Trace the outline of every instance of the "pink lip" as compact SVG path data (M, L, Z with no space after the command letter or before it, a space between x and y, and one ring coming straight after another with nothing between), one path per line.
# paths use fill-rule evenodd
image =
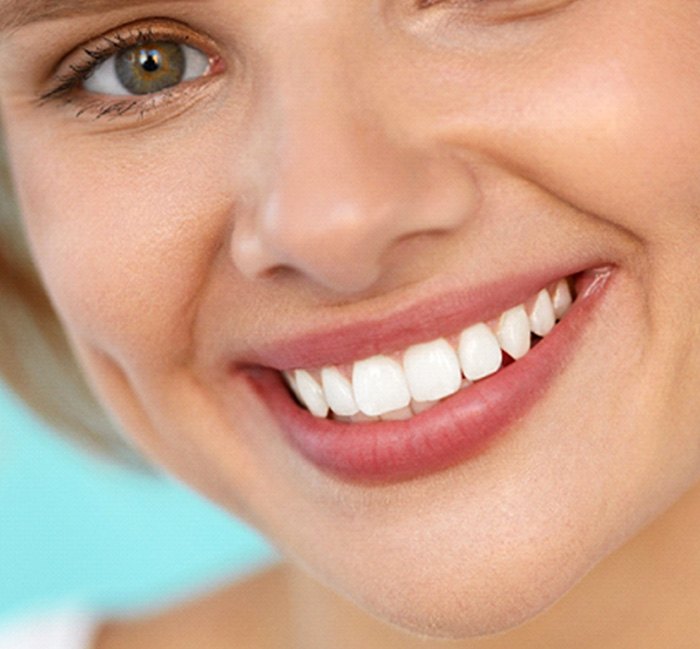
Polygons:
M375 355L405 348L410 345L457 333L473 323L487 321L497 317L507 309L524 302L543 288L564 277L568 277L600 265L594 262L583 266L563 266L501 279L492 283L433 296L408 306L404 306L389 313L367 318L353 319L346 323L325 328L321 325L312 332L257 346L253 354L241 360L240 366L260 365L280 370L311 369L329 365L339 365Z
M318 468L347 481L365 483L384 483L411 479L455 465L483 451L515 421L521 419L546 392L549 386L575 351L576 343L614 276L613 268L609 267L581 275L577 283L578 298L569 312L553 331L522 359L509 365L494 375L462 390L433 408L408 420L349 424L315 417L294 403L279 373L270 369L249 373L250 383L262 401L266 403L292 447ZM295 367L321 365L321 352L308 355L319 363L298 363ZM509 303L492 307L496 313L520 302L519 298ZM291 353L296 364L300 353ZM322 346L329 343L322 337Z

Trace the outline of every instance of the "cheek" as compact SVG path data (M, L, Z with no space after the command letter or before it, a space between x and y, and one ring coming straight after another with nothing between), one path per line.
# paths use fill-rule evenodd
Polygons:
M426 94L433 99L432 110L440 114L446 136L537 185L585 213L622 226L645 241L677 243L687 241L690 233L696 246L700 239L700 221L697 217L700 195L700 67L689 63L700 60L699 11L694 2L672 10L652 5L625 12L624 3L600 3L587 24L577 18L573 6L569 23L563 15L549 37L524 48L516 59L508 47L503 54L459 58L435 78L449 78L452 83L433 86ZM581 3L579 11L585 15L587 3ZM420 98L416 96L414 105L426 105Z
M629 15L629 25L620 20L590 30L571 42L572 51L581 52L577 60L568 59L568 65L553 65L527 103L520 102L526 119L517 124L519 133L511 132L513 141L522 143L524 172L578 208L621 226L659 250L693 240L695 246L700 240L700 222L696 216L700 201L700 181L697 162L700 158L700 69L687 63L700 58L700 39L697 35L698 16L666 21L662 17L652 22L641 10L638 18Z
M104 351L125 364L152 362L187 354L191 346L190 336L197 307L198 293L222 247L230 207L219 192L206 167L194 160L187 164L178 162L187 146L181 141L170 156L167 150L157 156L140 155L137 148L106 162L97 146L65 155L66 146L42 144L40 152L24 145L13 149L18 185L24 208L30 240L49 291L72 335Z

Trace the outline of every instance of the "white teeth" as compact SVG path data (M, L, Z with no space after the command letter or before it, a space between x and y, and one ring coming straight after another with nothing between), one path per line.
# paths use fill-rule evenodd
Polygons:
M524 306L520 305L503 313L500 319L498 326L497 337L502 349L514 359L522 358L530 349L531 336L529 319L525 310Z
M539 336L546 336L554 327L556 318L551 299L547 290L542 290L538 295L529 315L530 325L532 332Z
M304 402L293 375L289 372L284 371L283 374L285 380L287 384L290 388L296 397L299 402Z
M321 388L317 381L307 372L303 370L297 370L294 376L301 399L311 413L316 416L322 418L326 417L329 409Z
M410 405L411 410L415 414L419 414L424 411L429 409L437 403L437 401L424 402L420 402L412 401Z
M343 416L351 416L356 414L360 411L354 399L352 386L349 380L342 375L339 370L333 367L327 367L322 370L321 375L323 390L326 400L330 408L335 414Z
M402 367L399 363L388 357L380 355L354 363L352 382L355 400L361 412L367 415L374 416L379 415L404 408L410 404L411 397Z
M557 283L552 300L555 314L557 319L561 319L567 312L573 301L567 279L562 279Z
M405 352L403 362L406 378L410 392L414 400L419 402L439 400L458 391L461 384L461 375L458 357L451 345L444 339L439 339L428 343L412 346Z
M486 324L481 323L464 330L460 337L459 346L459 355L463 372L467 379L474 381L493 374L500 369L502 362L502 352L496 336Z
M381 419L377 416L372 416L366 415L362 412L358 412L357 414L347 419L355 423L364 423L378 421Z
M413 416L412 408L406 407L404 408L387 413L382 414L380 417L381 420L386 421L394 421L407 420Z
M403 354L380 355L354 362L351 381L338 367L329 366L320 370L284 372L284 378L299 401L316 417L325 418L331 410L336 420L348 423L401 420L408 419L432 407L443 399L500 370L503 363L503 351L517 361L530 351L532 333L541 337L548 335L573 304L573 298L567 279L559 281L551 292L544 288L526 302L504 312L493 327L480 322L463 330L458 337L442 338L408 347ZM526 311L525 304L531 305Z

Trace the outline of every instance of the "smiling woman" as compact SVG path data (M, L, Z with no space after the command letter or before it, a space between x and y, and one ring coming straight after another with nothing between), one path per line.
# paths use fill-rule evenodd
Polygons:
M106 622L96 647L689 647L700 634L700 5L685 0L198 0L110 3L5 3L0 37L0 99L8 156L33 261L57 317L92 390L123 436L153 462L264 532L281 550L286 564L173 611L141 619ZM15 254L17 222L2 234L3 282L28 315L9 319L11 336L26 336L24 322L41 323L49 312L24 256ZM45 363L25 346L3 350L3 365ZM36 380L25 381L23 392L33 404L42 389ZM52 342L54 329L35 325L32 338ZM101 438L101 425L81 424Z

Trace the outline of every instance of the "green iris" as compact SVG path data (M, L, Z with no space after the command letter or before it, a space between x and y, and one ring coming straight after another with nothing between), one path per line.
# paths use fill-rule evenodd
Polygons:
M183 80L186 70L186 59L183 48L180 44L169 42L150 42L127 48L116 57L116 73L119 80L126 90L135 95L143 95L155 93L178 84Z

